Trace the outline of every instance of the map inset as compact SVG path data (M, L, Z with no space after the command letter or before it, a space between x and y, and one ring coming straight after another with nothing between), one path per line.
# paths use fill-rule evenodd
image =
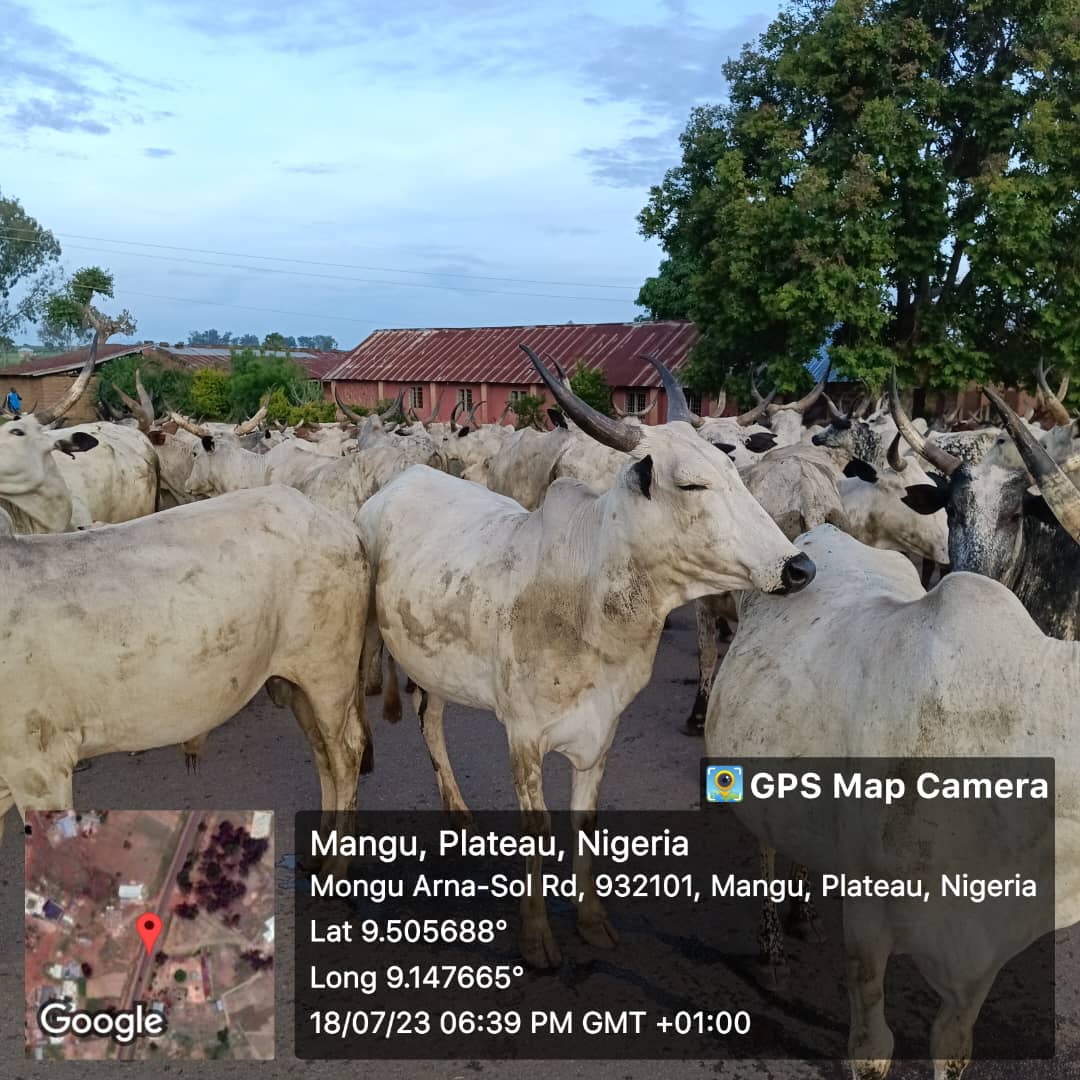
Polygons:
M32 812L27 814L25 920L26 1053L36 1060L106 1059L139 1060L198 1059L266 1060L274 1057L274 868L272 811L116 811L98 812ZM136 928L139 918L155 914L161 921L160 933L146 945ZM136 1024L136 1034L125 1039L98 1033L111 1026L123 1034L124 1022Z

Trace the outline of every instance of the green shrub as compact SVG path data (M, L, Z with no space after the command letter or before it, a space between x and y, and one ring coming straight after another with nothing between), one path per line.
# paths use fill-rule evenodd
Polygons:
M156 415L161 417L169 407L187 415L196 410L191 395L193 376L189 371L164 367L158 362L136 354L116 358L105 363L98 369L99 375L96 392L98 402L107 403L115 408L124 408L120 398L114 387L114 383L132 398L136 398L135 373L139 369L142 383L153 401Z
M194 413L202 419L217 421L225 421L229 419L232 411L230 388L230 375L226 372L211 368L201 368L192 376L191 395Z
M313 401L297 406L288 408L286 423L291 426L297 426L305 422L313 424L332 422L336 415L336 408L333 402L317 401Z
M543 410L546 405L546 396L542 395L525 395L518 398L513 402L511 409L516 418L516 428L520 430L529 427L543 427Z

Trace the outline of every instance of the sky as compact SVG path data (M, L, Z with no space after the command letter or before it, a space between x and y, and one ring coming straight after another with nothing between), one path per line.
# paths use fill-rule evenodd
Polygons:
M731 0L723 5L666 0L554 0L530 7L515 0L127 0L0 1L0 192L13 196L61 241L65 269L102 264L116 275L116 302L136 316L139 339L179 341L196 329L331 335L349 349L376 328L626 321L640 313L633 298L662 255L657 245L640 237L636 220L650 189L679 158L678 138L693 105L724 100L722 63L765 29L778 0Z

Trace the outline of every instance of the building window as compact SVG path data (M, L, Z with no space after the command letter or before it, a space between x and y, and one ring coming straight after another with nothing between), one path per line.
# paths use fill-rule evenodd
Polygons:
M702 396L700 392L697 392L684 387L683 390L688 406L691 412L700 415L702 408Z
M625 411L628 413L639 413L644 411L648 403L647 395L647 391L641 390L627 390L625 397Z
M509 400L513 403L518 402L527 396L528 396L528 391L522 390L510 390Z
M457 389L457 402L466 410L470 410L473 405L473 398L472 389L467 387Z
M422 386L414 386L410 388L410 407L416 409L424 407L424 395Z

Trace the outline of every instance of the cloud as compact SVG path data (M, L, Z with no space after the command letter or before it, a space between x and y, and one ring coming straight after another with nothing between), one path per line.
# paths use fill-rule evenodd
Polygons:
M48 129L63 133L80 132L99 135L108 134L109 127L88 115L92 108L91 102L86 97L68 97L64 96L52 102L37 97L17 102L9 115L16 131L27 132L35 128Z
M175 155L175 151L169 148L149 147L145 147L142 152L144 156L157 159L169 157Z
M680 152L678 137L681 127L677 125L648 136L632 136L610 146L583 148L578 155L590 165L593 176L610 187L643 188L660 181L665 171L678 163Z
M0 128L6 124L24 135L35 130L105 135L118 120L141 122L142 114L126 112L117 117L115 107L135 98L135 87L164 89L166 84L150 82L80 50L65 36L39 21L27 6L4 0L0 31L0 54L4 59L0 74Z
M593 227L574 225L543 224L539 228L539 233L556 238L577 238L602 234L602 230ZM582 151L583 156L589 151Z

